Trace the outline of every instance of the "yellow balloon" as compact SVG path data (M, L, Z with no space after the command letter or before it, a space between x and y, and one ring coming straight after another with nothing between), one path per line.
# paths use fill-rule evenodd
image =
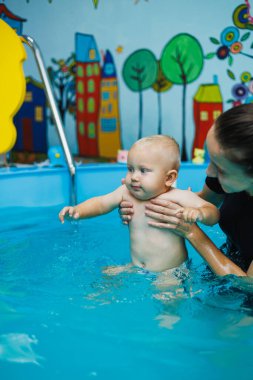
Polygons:
M0 49L0 154L5 153L12 149L16 140L16 129L13 123L13 118L23 103L25 97L26 83L22 65L26 57L26 53L20 38L12 28L6 23L0 19L0 42L1 40Z

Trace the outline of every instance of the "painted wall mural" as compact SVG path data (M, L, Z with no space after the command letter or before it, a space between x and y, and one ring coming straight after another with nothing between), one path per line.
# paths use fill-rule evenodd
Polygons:
M152 87L155 82L157 78L158 70L158 66L155 55L150 51L146 49L141 49L132 53L127 59L124 64L123 69L123 77L126 84L131 91L138 92L139 98L139 126L138 139L143 138L143 91L148 89Z
M108 49L103 56L102 68L100 64L101 59L97 45L94 36L78 33L77 32L76 37L76 113L77 133L79 152L80 156L115 158L121 146L120 139L120 124L119 109L118 86L116 69L112 55Z
M47 153L48 146L47 141L47 127L46 104L46 98L42 82L38 82L31 77L26 77L26 95L22 107L14 119L14 122L17 129L17 139L13 149L17 152L21 152L25 151L31 153Z
M231 92L232 98L228 99L226 103L232 103L233 107L244 103L252 103L253 101L253 76L250 72L246 71L245 71L240 75L240 79L237 80L235 75L231 70L227 70L228 75L231 79L236 81L236 82L232 87Z
M75 56L73 53L66 59L58 59L52 58L51 61L53 65L48 67L47 69L51 83L54 89L54 93L61 117L64 125L67 111L75 116L75 107L76 103L75 94L75 77L76 67Z
M142 138L143 100L142 91L154 86L154 83L161 83L161 78L165 78L167 82L166 88L169 89L173 84L178 85L182 85L183 89L182 94L182 134L183 138L182 143L182 160L187 162L186 141L186 119L185 115L186 109L186 94L187 84L194 82L199 76L202 70L204 61L203 49L195 37L187 34L179 34L171 39L166 45L162 52L159 62L151 51L145 49L139 50L131 54L127 59L123 68L123 75L125 82L132 91L139 93L139 129L138 138ZM158 126L158 133L161 132L161 126ZM159 124L161 123L159 115Z
M0 18L13 28L17 33L18 35L22 35L23 27L23 23L27 21L27 20L23 18L18 16L8 9L5 4L0 4Z
M154 133L176 134L181 146L181 157L184 162L195 157L200 162L204 157L206 134L218 115L226 108L253 101L253 74L250 66L253 55L253 29L251 1L231 2L218 27L210 27L211 33L203 37L200 32L201 25L190 33L191 29L187 23L179 29L170 27L173 12L167 14L168 25L162 24L166 32L155 41L154 37L159 29L161 14L158 7L173 11L177 5L161 1L133 0L116 5L110 0L78 0L79 8L84 4L90 18L95 17L87 29L87 18L72 29L73 48L64 49L64 44L58 43L59 50L49 56L48 72L54 89L58 106L67 134L72 136L74 154L80 157L112 159L116 159L119 149L127 149L135 139ZM31 75L27 75L27 93L25 102L15 120L18 126L18 139L14 148L18 152L45 152L52 145L52 120L43 90L43 85ZM146 40L139 23L138 37L134 40L120 30L125 27L122 22L117 24L117 7L130 10L131 6L144 20L150 7L157 10L158 18L151 18L155 25L150 25L152 32ZM13 11L7 8L7 1L0 3L0 17L15 29L18 34L24 33L23 26L27 29L33 18L27 16L29 7L34 2L23 0L28 3L25 19L20 13L18 2L13 1ZM60 5L52 1L46 1L49 10L59 9ZM137 25L124 13L129 25L129 31ZM70 2L71 12L77 16L77 5ZM215 8L220 2L213 4L206 4L206 6ZM189 19L194 17L193 9ZM48 26L53 30L53 24ZM173 35L172 30L178 30ZM188 6L185 0L184 7ZM34 101L29 100L30 95Z
M164 74L173 84L182 85L182 138L181 157L183 161L187 161L188 159L186 148L186 95L187 85L195 81L199 76L203 68L204 61L202 48L196 37L186 34L179 34L171 39L164 48L161 58L161 67Z
M207 133L217 118L223 111L223 101L221 91L216 78L214 78L214 84L204 84L200 85L194 97L193 107L194 107L195 134L192 150L192 157L195 157L195 152L205 149L205 141Z

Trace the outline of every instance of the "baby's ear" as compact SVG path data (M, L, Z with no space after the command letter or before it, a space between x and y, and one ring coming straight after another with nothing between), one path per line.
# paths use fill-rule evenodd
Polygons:
M177 170L173 170L175 169L171 170L166 174L165 184L167 187L171 187L176 180L178 176L178 174Z

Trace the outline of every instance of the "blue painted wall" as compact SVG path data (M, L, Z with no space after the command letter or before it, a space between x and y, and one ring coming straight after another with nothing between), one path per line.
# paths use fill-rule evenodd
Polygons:
M136 139L138 131L138 95L129 90L123 80L121 75L124 62L129 55L136 50L144 48L150 49L158 59L164 47L171 38L179 33L188 33L194 36L200 43L205 54L215 51L218 47L210 41L210 37L220 38L220 34L224 28L233 24L232 16L235 8L245 2L238 0L214 0L210 1L196 0L183 0L179 1L163 0L136 1L132 0L100 0L96 10L92 0L54 0L50 3L46 0L39 1L35 0L6 0L5 4L14 13L28 20L23 27L23 33L33 36L41 48L47 66L51 65L51 59L67 58L75 48L75 32L93 34L99 49L104 51L108 48L113 54L119 78L120 101L122 130L122 141L127 150ZM209 60L205 60L203 71L197 80L187 86L186 119L187 149L190 156L194 133L193 108L193 97L200 85L213 82L213 76L217 75L220 87L224 101L231 98L232 79L227 75L227 69L231 69L238 79L243 71L252 71L252 58L237 54L234 58L233 66L229 66L227 60L220 60L215 57ZM172 89L162 95L163 115L163 132L174 136L180 143L182 139L182 86L174 85ZM152 134L157 132L158 117L157 106L157 95L153 90L148 90L143 93L144 109L144 135ZM74 120L69 114L66 119L66 133L74 154L77 150L75 127ZM39 75L31 53L28 51L28 59L25 68L26 75L39 79ZM54 145L59 142L53 126L49 125L48 136L50 145ZM249 51L253 39L251 30L250 37L245 43ZM224 103L224 109L231 108L230 104Z

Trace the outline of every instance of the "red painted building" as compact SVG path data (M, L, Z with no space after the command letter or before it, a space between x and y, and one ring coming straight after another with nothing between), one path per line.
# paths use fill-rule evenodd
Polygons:
M79 155L87 157L96 157L99 155L98 150L98 128L99 122L100 100L101 73L100 62L100 57L95 40L93 36L79 33L76 33L76 96L77 110L76 114L77 132L77 137L79 149Z
M193 153L195 148L203 149L205 142L207 134L209 130L218 116L222 113L223 109L223 105L221 92L218 84L203 84L205 85L200 85L194 97L194 114L195 130L195 134L193 146L192 151L192 157L194 157Z

